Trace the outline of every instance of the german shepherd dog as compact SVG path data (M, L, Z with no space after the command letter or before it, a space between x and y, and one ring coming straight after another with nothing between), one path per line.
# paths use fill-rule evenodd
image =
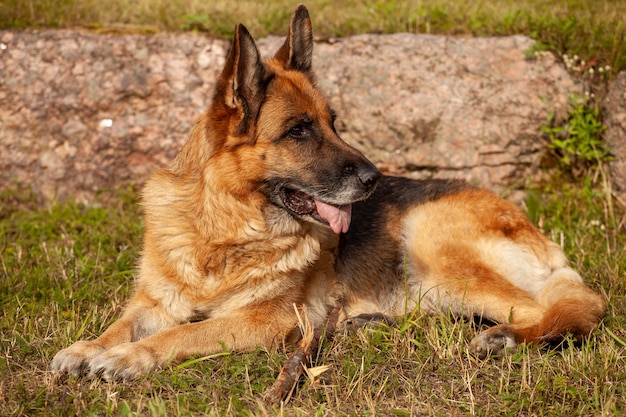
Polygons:
M344 320L359 323L375 318L400 316L418 309L423 312L449 311L468 317L479 316L498 324L477 335L468 346L480 358L524 342L541 343L558 342L568 333L581 340L589 336L605 315L605 299L588 288L578 273L570 268L562 250L530 223L521 209L485 190L475 188L460 180L413 180L383 175L358 151L341 140L334 126L335 114L318 88L312 66L313 35L308 11L302 4L294 11L286 41L273 57L262 61L254 41L245 26L236 25L232 46L207 113L197 122L186 145L168 168L156 171L146 185L143 195L145 233L135 292L121 317L95 340L77 342L56 354L50 368L57 372L98 375L106 379L130 378L193 355L210 355L224 350L249 351L261 346L272 347L298 336L298 317L303 311L312 326L323 325L330 310L339 306Z

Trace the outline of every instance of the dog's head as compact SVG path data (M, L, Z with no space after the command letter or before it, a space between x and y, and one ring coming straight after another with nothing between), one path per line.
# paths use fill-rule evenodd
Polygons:
M232 46L218 84L209 115L212 128L222 132L218 135L209 135L214 139L213 148L215 155L221 157L222 168L228 166L234 178L254 185L254 189L262 192L270 203L283 209L295 218L316 223L328 224L335 233L346 232L350 223L351 203L368 198L382 175L361 153L344 142L339 136L334 126L335 115L327 100L316 87L312 64L313 37L310 18L306 8L301 5L293 13L288 37L274 57L262 62L254 40L244 26L237 25Z

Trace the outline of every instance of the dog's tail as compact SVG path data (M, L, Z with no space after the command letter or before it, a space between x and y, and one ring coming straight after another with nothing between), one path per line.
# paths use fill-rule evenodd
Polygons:
M564 267L555 270L551 275L547 284L537 297L537 301L547 309L539 323L523 329L519 329L516 335L517 342L546 343L550 344L559 342L568 334L578 341L588 338L604 317L606 310L606 302L602 296L594 292L583 283L578 273L568 267Z

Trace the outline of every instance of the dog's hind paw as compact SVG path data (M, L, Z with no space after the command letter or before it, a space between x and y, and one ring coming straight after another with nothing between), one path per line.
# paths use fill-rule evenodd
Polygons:
M513 349L517 346L515 339L511 331L504 326L496 326L485 331L479 334L470 342L469 347L470 352L474 354L477 358L483 359L492 355L502 355L506 350Z

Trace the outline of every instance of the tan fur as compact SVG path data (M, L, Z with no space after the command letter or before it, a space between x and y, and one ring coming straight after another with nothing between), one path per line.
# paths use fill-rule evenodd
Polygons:
M360 317L398 316L419 307L426 312L447 309L464 316L478 315L502 323L477 336L469 347L481 357L523 341L541 343L560 339L568 332L586 338L605 313L604 300L584 285L580 276L569 267L561 249L532 226L520 209L490 193L457 181L411 181L382 176L364 156L341 140L333 127L333 115L327 101L316 87L311 66L312 32L306 8L299 6L291 21L289 37L274 57L262 62L252 38L241 25L236 28L234 41L209 110L196 124L186 145L168 168L156 171L144 189L145 232L136 290L121 318L94 341L80 341L57 353L50 366L54 371L98 374L107 379L132 377L195 354L208 355L226 348L245 352L260 346L272 347L295 335L298 308L316 326L322 324L330 308L340 303L346 317L358 323ZM353 222L346 232L346 217Z

